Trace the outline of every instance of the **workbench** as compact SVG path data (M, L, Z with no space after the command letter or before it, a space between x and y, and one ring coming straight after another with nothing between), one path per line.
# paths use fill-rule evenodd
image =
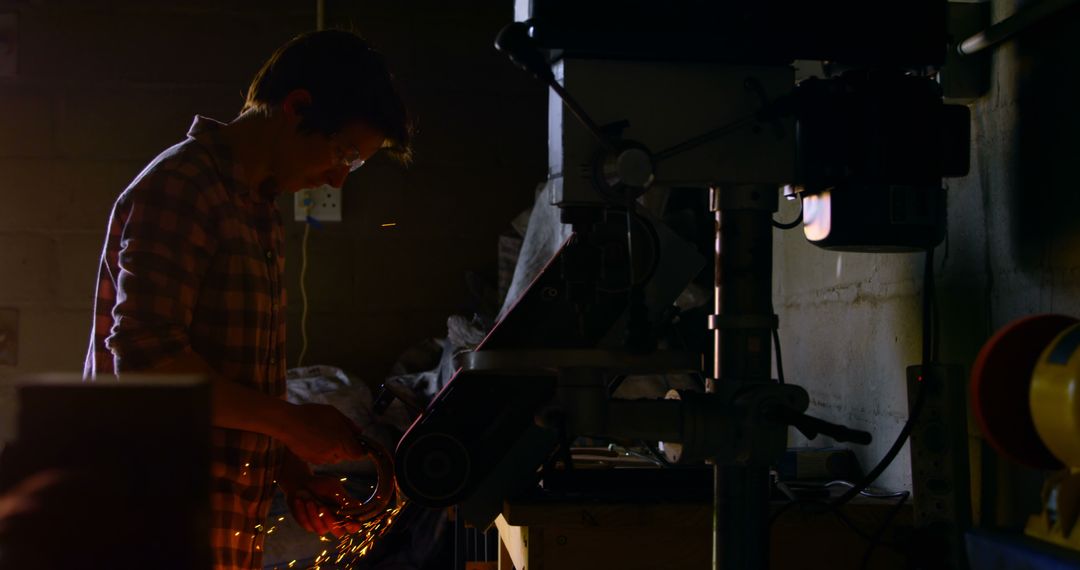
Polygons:
M703 570L711 567L712 505L703 503L627 502L569 502L532 501L505 503L503 512L496 520L501 544L498 570L564 570L610 568L625 570ZM868 544L834 515L814 513L791 509L778 518L772 529L771 570L827 568L831 570L859 569ZM844 507L843 512L853 524L872 533L893 507L894 502L861 498ZM878 545L867 567L882 570L906 568L906 558L893 548ZM881 539L891 544L911 529L911 510L906 505Z

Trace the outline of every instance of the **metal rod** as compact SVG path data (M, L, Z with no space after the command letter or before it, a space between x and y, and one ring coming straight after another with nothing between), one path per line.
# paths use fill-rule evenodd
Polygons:
M1023 8L1007 18L964 40L957 48L958 52L963 55L971 55L1006 41L1030 26L1076 3L1078 0L1041 0L1028 3L1028 7Z
M717 462L713 462L713 570L720 570L724 568L725 503L726 505L724 479L725 466ZM713 273L713 313L720 314L720 308L724 306L724 240L720 238L724 233L724 216L719 207L713 207L716 214L716 255ZM720 367L720 355L723 343L719 330L713 330L713 368L712 373L705 383L705 391L715 393L722 374ZM711 188L710 202L715 206L719 204L718 188Z
M713 547L712 570L722 570L723 566L724 545L723 538L725 534L724 524L725 520L725 498L724 494L726 488L724 483L725 467L715 462L713 466L714 476L713 501Z
M738 118L731 122L682 142L654 154L654 163L658 163L664 160L696 147L731 134L736 132L753 124L756 120L755 113Z
M716 251L714 285L714 310L718 324L723 322L722 317L757 317L765 323L772 321L772 214L776 209L776 189L766 185L736 185L712 189L712 208L716 213ZM713 570L743 568L768 568L768 464L725 465L717 460L714 470ZM714 349L713 374L708 387L712 391L724 392L734 385L770 382L771 370L770 340L772 327L767 323L760 328L727 328L719 324L714 327Z
M566 106L590 132L605 149L612 151L614 147L604 134L598 124L594 122L584 109L553 76L548 81L549 85L561 99Z
M713 492L712 545L712 570L722 570L724 553L725 517L725 503L724 466L714 461L713 470L714 487ZM715 208L714 306L714 313L719 314L722 308L723 286L723 217L720 208ZM721 377L721 354L722 336L719 330L713 332L713 360L711 374L706 383L706 391L716 393L717 383ZM721 192L721 188L710 188L710 202L715 205L720 201L715 194Z

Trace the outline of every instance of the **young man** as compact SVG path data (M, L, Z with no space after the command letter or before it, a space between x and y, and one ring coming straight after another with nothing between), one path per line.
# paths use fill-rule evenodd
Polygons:
M325 184L341 188L347 175L382 148L407 161L410 135L409 119L381 56L356 35L341 30L303 34L284 45L263 65L251 84L241 114L228 125L197 116L185 140L157 156L115 201L98 276L94 325L84 375L102 381L115 373L122 382L126 372L204 373L212 379L213 407L211 540L217 569L261 568L262 530L275 484L283 487L296 520L313 532L341 534L348 526L335 518L332 505L341 504L345 491L337 480L314 477L308 464L332 463L365 454L356 437L359 428L330 406L285 403L285 350L284 231L274 197Z

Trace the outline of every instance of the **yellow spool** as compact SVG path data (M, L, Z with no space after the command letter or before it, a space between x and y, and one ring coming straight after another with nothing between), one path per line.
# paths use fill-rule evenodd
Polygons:
M1080 371L1080 324L1076 324L1061 332L1041 354L1033 372L1030 390L1030 407L1036 430L1049 451L1068 467L1054 474L1044 484L1042 513L1030 517L1025 529L1027 535L1080 552L1080 533L1077 529L1077 522L1080 517L1080 399L1077 394Z
M1041 355L1034 369L1030 391L1030 407L1037 432L1050 451L1067 466L1075 468L1080 467L1080 390L1077 385L1080 378L1080 324L1076 324L1059 334Z

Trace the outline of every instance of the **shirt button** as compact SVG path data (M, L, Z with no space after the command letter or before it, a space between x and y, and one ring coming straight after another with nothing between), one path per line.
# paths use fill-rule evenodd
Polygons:
M268 260L273 259L273 251L271 250L267 250L265 254Z
M277 361L276 357L275 356L271 356L269 361L271 365L276 365Z

